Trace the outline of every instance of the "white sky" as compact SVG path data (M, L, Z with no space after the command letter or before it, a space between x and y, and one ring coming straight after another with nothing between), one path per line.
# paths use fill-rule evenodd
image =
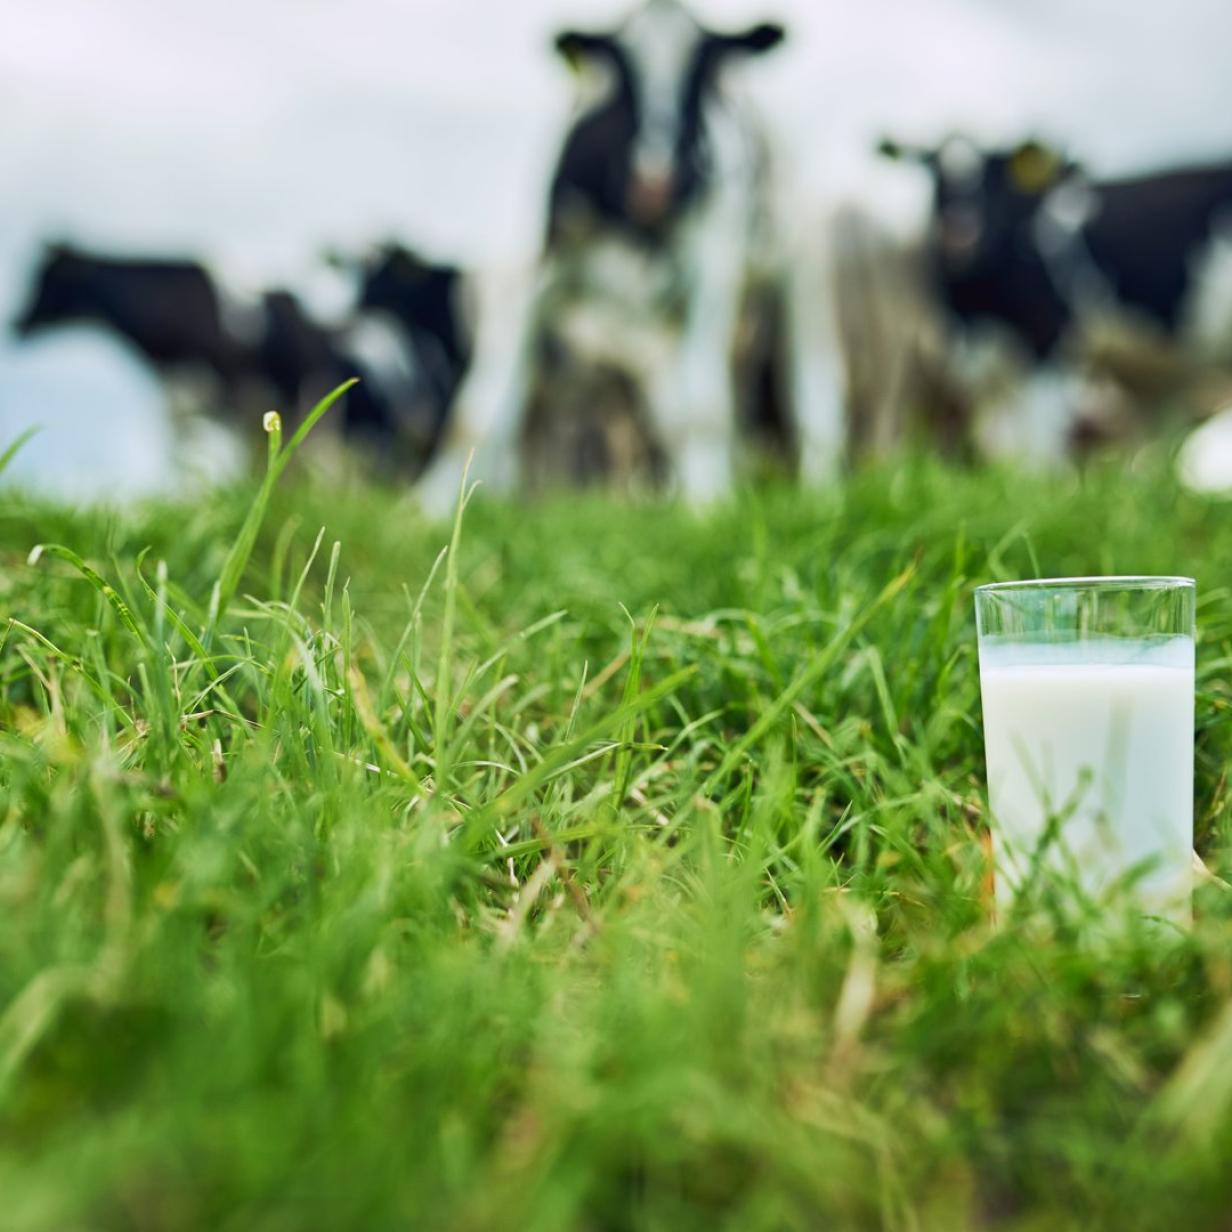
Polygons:
M546 47L560 24L603 24L626 5L600 0L259 0L224 5L176 0L8 0L0 49L0 174L7 182L3 223L9 243L49 228L112 244L209 250L263 278L300 267L320 243L358 241L387 230L465 260L519 251L536 235L542 188L570 92L568 76ZM955 124L1008 136L1039 122L1101 165L1129 166L1206 152L1232 153L1232 91L1228 86L1232 6L1224 0L844 0L710 0L697 6L718 23L779 16L792 28L792 43L758 65L752 79L794 155L816 184L836 164L847 182L858 151L884 130L931 136Z
M626 0L238 0L5 0L0 53L0 314L11 315L36 239L52 233L107 247L202 253L254 284L304 279L322 246L355 245L389 234L465 264L526 254L537 242L544 185L572 92L568 74L547 48L561 25L603 25L625 9ZM697 9L718 25L779 17L792 29L791 43L758 64L749 79L812 193L918 194L897 167L870 171L865 153L883 131L927 141L956 126L996 139L1040 126L1103 171L1232 154L1232 88L1229 84L1230 0L769 0L697 0ZM12 348L0 347L0 435L13 422Z

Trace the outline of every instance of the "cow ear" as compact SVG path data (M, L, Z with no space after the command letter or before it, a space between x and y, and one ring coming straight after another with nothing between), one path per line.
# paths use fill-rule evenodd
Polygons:
M876 149L880 156L891 160L928 166L932 166L936 160L935 153L922 147L906 144L889 137L883 137L878 143Z
M603 35L569 29L559 32L554 38L554 47L572 68L577 69L586 59L609 55L611 51L611 40Z
M779 45L786 37L786 29L779 23L765 22L753 26L743 31L713 36L713 43L722 53L761 54Z
M751 54L760 54L779 46L786 39L786 29L782 24L774 22L762 22L732 37L737 48Z
M1020 192L1031 195L1041 195L1054 187L1067 175L1070 165L1059 151L1036 139L1030 139L1020 144L1010 155L1008 162L1008 171L1013 184Z

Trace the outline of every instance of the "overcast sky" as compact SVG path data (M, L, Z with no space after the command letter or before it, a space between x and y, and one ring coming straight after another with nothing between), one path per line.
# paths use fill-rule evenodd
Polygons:
M230 5L184 0L7 0L0 46L0 310L10 316L36 240L52 233L105 247L202 253L255 285L289 279L303 285L319 249L392 235L465 264L526 254L537 240L544 183L571 95L570 76L547 48L560 25L604 25L627 6L603 0L256 0ZM995 140L1042 127L1100 170L1120 170L1232 153L1232 4L1225 0L858 0L707 0L696 7L717 25L779 17L792 29L791 43L759 63L748 79L811 193L916 194L897 168L870 172L864 154L883 131L926 140L958 126ZM0 348L0 429L27 413L14 409L13 350Z

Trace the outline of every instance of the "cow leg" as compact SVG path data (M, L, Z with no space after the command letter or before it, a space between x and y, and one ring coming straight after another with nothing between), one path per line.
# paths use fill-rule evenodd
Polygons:
M1061 363L1049 363L1034 368L1018 382L995 397L991 406L977 421L977 439L982 455L993 460L1008 460L1032 469L1053 469L1069 459L1080 410L1087 396L1087 386L1082 375Z
M703 219L686 258L692 281L681 338L670 361L650 384L648 408L678 491L687 503L701 507L724 497L731 487L736 424L731 351L736 328L744 272L742 231L725 217Z
M432 516L444 517L455 507L465 474L471 482L481 482L488 491L503 493L514 489L520 477L519 447L533 367L533 355L538 326L541 286L527 282L513 289L506 280L491 279L480 285L479 325L474 357L450 410L441 446L419 481L416 494L421 507Z
M735 410L728 344L732 335L717 318L721 312L726 316L725 305L710 305L714 319L686 338L679 360L677 382L679 418L674 421L677 432L669 447L669 456L682 495L689 504L704 505L724 497L731 486L735 427Z
M835 273L825 255L830 246L804 240L795 246L798 256L784 271L787 339L791 402L798 442L800 478L809 486L823 486L833 482L839 473L847 447L846 374L836 301Z

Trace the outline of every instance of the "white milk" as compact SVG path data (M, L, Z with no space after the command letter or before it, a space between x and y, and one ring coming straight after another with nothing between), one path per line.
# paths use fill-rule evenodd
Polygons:
M1058 818L1059 836L1043 858L1048 866L1072 874L1087 892L1097 896L1123 875L1149 861L1153 866L1134 884L1137 901L1147 910L1184 923L1189 919L1193 837L1194 655L1192 639L1162 637L1143 641L1106 639L1051 645L1027 645L990 637L981 644L980 661L988 780L997 870L997 902L1004 910L1040 846L1049 818Z

